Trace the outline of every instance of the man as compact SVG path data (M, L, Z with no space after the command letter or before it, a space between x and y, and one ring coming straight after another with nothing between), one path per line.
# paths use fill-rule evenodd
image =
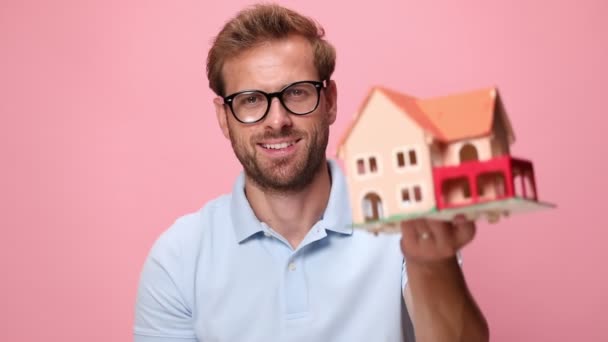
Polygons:
M335 50L323 37L323 30L312 21L290 10L274 5L258 5L243 11L230 21L218 35L209 53L207 70L211 89L219 96L214 101L219 125L244 168L231 193L209 203L198 212L182 217L158 239L151 251L142 272L136 307L135 341L401 341L412 334L407 318L409 313L417 341L488 341L488 326L468 290L456 256L458 250L472 240L476 228L470 222L448 224L421 220L402 224L402 236L376 236L363 231L354 231L349 224L351 216L344 176L335 162L326 160L325 153L330 127L337 115L337 87L331 78L335 63Z

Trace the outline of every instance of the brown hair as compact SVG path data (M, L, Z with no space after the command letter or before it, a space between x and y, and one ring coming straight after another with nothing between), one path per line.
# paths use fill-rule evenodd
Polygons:
M310 18L301 15L292 10L273 4L258 4L241 11L225 25L214 40L207 59L207 74L210 88L218 95L224 95L225 85L222 76L222 70L225 60L266 41L286 38L291 34L301 35L310 42L314 52L314 63L321 80L329 80L334 70L336 56L334 47L323 38L325 33L323 28Z

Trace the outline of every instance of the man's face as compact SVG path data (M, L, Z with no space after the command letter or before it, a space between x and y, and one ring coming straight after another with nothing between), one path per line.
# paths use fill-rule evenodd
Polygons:
M315 175L324 165L330 125L336 120L336 86L332 81L327 89L321 90L319 106L314 112L303 116L291 114L283 107L277 97L272 100L268 113L263 120L253 124L244 124L237 121L227 105L223 105L220 98L216 99L215 104L219 123L225 136L230 139L234 152L243 166L248 178L265 190L284 192L298 191L309 185ZM286 39L268 42L240 54L226 61L223 73L227 95L244 90L261 90L268 93L275 92L294 82L308 80L320 81L313 60L313 53L309 42L297 35Z

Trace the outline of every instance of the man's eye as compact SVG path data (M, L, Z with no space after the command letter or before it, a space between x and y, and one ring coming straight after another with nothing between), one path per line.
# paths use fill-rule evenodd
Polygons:
M294 88L288 90L286 95L289 97L300 97L308 95L308 91L307 93L306 89L300 88Z
M290 95L293 96L299 96L303 94L303 91L300 89L293 89L290 91Z
M236 101L235 99L235 104L238 106L257 106L263 103L265 99L262 95L256 93L253 93L249 94L243 94L237 97Z

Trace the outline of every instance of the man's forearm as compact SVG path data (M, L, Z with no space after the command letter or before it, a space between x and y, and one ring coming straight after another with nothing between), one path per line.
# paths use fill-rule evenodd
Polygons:
M413 262L407 264L408 282L413 308L413 322L417 342L426 342L461 341L472 342L489 340L489 330L487 322L473 298L468 289L461 269L455 257L447 260L430 263L421 263Z

